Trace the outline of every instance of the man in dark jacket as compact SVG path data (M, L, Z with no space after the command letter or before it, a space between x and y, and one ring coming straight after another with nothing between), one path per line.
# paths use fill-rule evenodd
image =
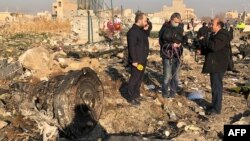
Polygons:
M147 25L147 18L145 14L143 13L137 13L136 17L135 18L135 23L132 27L128 32L127 34L128 50L128 61L131 67L131 75L128 84L128 92L130 96L130 98L129 102L134 105L139 105L140 103L140 88L144 73L147 62L147 59L149 51L149 46L148 37L144 29Z
M240 72L235 69L233 60L232 55L233 57L232 51L232 47L230 42L230 48L229 52L230 50L229 57L229 63L228 70L233 72L237 73ZM232 39L233 41L234 36L233 33L234 35L234 30L232 26L233 25L228 25L230 26L226 26L225 29L226 30L228 31L228 35L231 43Z
M183 29L180 25L181 21L181 15L178 13L173 13L171 17L169 22L165 23L164 24L161 29L159 33L159 42L161 47L160 51L162 59L163 65L163 74L162 93L163 97L167 98L171 98L174 97L177 91L178 83L178 76L180 65L180 58L182 54L183 50L182 46L183 38L183 34L184 30ZM168 91L168 87L170 84L170 94Z
M228 68L229 60L228 55L229 57L229 49L230 43L228 33L226 30L222 29L223 23L224 22L220 21L217 17L213 21L212 29L213 33L214 34L210 36L210 38L208 42L207 53L205 57L205 60L202 73L209 73L210 75L211 86L212 96L212 106L208 109L207 110L207 114L220 114L222 107L222 103L223 79L224 75Z
M198 30L197 37L198 41L199 39L199 46L200 44L199 48L200 46L199 50L200 50L202 55L205 55L205 51L207 46L208 35L210 31L208 27L206 22L203 22L202 27Z

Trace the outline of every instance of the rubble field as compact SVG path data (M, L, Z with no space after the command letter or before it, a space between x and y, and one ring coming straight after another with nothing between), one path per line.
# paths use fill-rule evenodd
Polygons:
M100 109L102 110L97 126L90 132L85 132L82 137L74 140L108 140L112 141L145 140L174 140L178 141L189 140L218 140L223 139L223 127L227 124L250 124L250 113L248 103L249 99L244 98L244 95L229 91L229 89L249 83L250 58L241 55L239 49L241 42L238 35L232 43L235 65L239 73L227 72L224 79L223 104L222 112L220 115L210 116L205 115L205 110L211 101L211 92L209 75L201 73L204 58L200 57L197 63L195 60L194 53L185 48L180 73L180 78L183 89L174 99L164 99L161 95L162 69L162 64L159 51L158 39L150 38L150 53L143 83L141 89L141 95L143 99L140 105L135 107L128 103L126 99L127 95L126 89L129 76L129 69L126 65L126 45L114 46L109 46L109 43L101 42L85 45L81 45L73 43L69 36L56 35L44 33L36 34L27 33L5 36L1 37L0 42L0 134L0 141L39 140L69 140L73 137L67 135L55 119L55 112L49 107L53 107L51 99L53 96L52 90L59 89L53 82L55 76L66 75L71 76L69 72L80 70L83 68L88 67L95 71L103 86L104 97L94 105L101 105ZM199 92L204 94L202 99L192 100L188 98L191 92ZM30 94L30 85L35 87L38 90L47 90L43 93L40 91L33 91ZM57 105L66 105L69 103L63 102ZM64 77L65 81L69 81L70 77ZM42 82L52 82L50 83L40 83ZM24 83L29 85L19 85Z

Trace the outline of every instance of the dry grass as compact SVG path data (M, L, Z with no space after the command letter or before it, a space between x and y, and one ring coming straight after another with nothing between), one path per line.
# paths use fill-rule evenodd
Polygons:
M15 34L18 33L31 33L29 32L38 33L59 33L63 32L70 33L71 29L70 21L58 21L60 20L55 21L44 19L34 19L33 21L19 22L11 23L7 25L0 29L0 32L3 33Z

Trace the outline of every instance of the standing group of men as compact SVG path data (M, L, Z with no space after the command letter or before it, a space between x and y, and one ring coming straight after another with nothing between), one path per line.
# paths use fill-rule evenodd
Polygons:
M222 106L223 79L225 72L229 69L230 63L230 41L231 39L227 30L223 29L224 23L220 19L216 18L213 21L210 31L211 31L210 36L205 36L205 34L200 34L198 39L205 41L202 46L203 50L203 54L205 55L205 60L203 68L202 73L209 73L210 75L211 86L212 96L212 102L211 106L207 110L207 114L218 114L221 112ZM162 60L163 68L162 97L167 98L172 98L176 96L179 79L179 72L181 61L181 57L183 52L184 32L183 25L181 22L181 15L178 13L173 13L168 22L164 23L159 33L160 52ZM134 105L139 105L142 98L140 96L140 88L147 63L147 59L149 51L148 32L149 24L148 24L146 15L143 13L137 13L134 24L127 34L128 50L129 54L128 58L131 69L131 75L128 84L128 93L130 96L129 102Z

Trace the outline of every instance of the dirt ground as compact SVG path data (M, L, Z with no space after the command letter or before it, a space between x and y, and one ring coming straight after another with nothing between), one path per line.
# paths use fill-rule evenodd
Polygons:
M133 106L126 101L127 96L126 89L129 76L129 69L124 64L123 54L97 58L101 67L95 69L104 87L104 101L103 110L98 125L94 130L87 138L78 140L164 140L174 140L178 141L189 140L221 140L223 137L223 129L224 125L237 123L245 116L245 120L240 123L245 124L250 123L249 117L250 111L244 96L236 93L229 92L228 89L236 86L240 84L245 84L250 79L249 74L249 58L244 60L238 59L235 63L238 73L227 72L224 79L223 102L222 114L214 116L206 116L204 110L211 103L211 92L209 75L201 73L203 62L201 58L199 62L194 62L194 54L185 48L183 61L180 72L180 79L183 87L183 91L176 95L175 99L165 99L161 97L162 66L157 39L150 39L150 48L151 52L143 83L141 87L141 96L144 98L139 106ZM0 80L0 141L21 140L40 140L45 139L44 133L47 133L48 140L54 140L57 138L60 140L68 140L57 133L57 127L53 125L54 119L49 119L47 114L41 114L33 108L33 102L20 93L14 94L6 90L10 89L9 85L20 78L19 77L9 80ZM187 98L190 93L201 89L205 94L203 99L192 101ZM14 52L19 55L21 54L13 46L12 51L8 51L9 55ZM28 47L20 51L28 51ZM8 57L5 53L3 57ZM48 135L55 136L50 138ZM42 118L42 116L47 116L46 118Z

